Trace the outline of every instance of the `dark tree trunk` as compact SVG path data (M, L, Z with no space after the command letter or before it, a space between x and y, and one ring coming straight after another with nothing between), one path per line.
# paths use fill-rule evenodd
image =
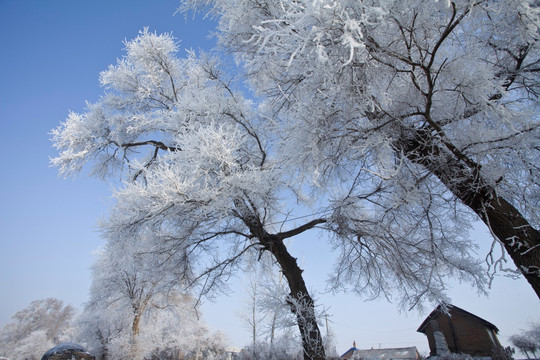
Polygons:
M454 149L451 145L441 143L428 130L411 130L396 144L404 152L409 160L430 170L455 196L476 213L502 243L518 269L528 281L540 299L540 234L515 207L506 200L498 195L494 188L483 179L480 172L480 166Z
M289 284L291 301L290 300L291 311L295 314L301 336L304 354L304 360L325 360L325 352L321 334L316 320L314 302L310 296L304 281L302 274L303 270L298 265L296 259L291 255L283 242L284 239L294 236L312 228L319 224L327 221L323 219L318 219L292 230L286 232L275 234L268 233L254 211L252 211L242 200L236 199L235 204L243 221L248 227L252 235L257 238L265 250L271 252L275 258Z
M97 331L97 335L100 345L101 343L102 348L102 352L99 358L99 360L108 360L109 356L108 346L109 340L104 337L102 332L99 328Z
M273 254L281 268L285 277L289 284L291 300L289 304L296 317L302 340L305 360L321 360L325 359L325 352L320 331L316 319L313 299L310 296L302 275L303 270L298 265L296 259L288 251L282 240L276 235L267 234L264 239L260 239L265 248Z

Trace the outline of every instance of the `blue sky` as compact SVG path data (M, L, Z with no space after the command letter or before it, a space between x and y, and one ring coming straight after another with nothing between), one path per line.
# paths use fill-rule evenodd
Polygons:
M3 155L0 170L0 327L8 322L12 314L28 305L31 301L48 297L56 297L79 308L88 297L92 252L102 243L96 228L97 220L107 214L111 186L97 179L80 176L76 179L59 179L56 169L49 166L49 157L55 155L48 132L66 118L68 111L82 112L86 101L96 101L102 92L98 82L98 74L123 54L123 41L135 37L142 28L148 26L151 31L172 32L185 48L210 49L215 45L208 35L214 24L198 17L185 19L183 15L172 16L180 3L176 0L0 0L0 150ZM355 339L359 348L416 346L425 353L429 346L424 336L415 331L432 308L420 312L399 313L394 305L382 300L367 302L354 295L324 293L324 281L332 263L332 258L324 240L309 234L294 240L292 248L305 270L306 280L313 290L319 293L319 304L329 308L331 326L337 336L339 353L343 353ZM495 283L489 297L478 297L470 288L454 284L448 290L455 304L493 323L501 330L500 337L504 344L508 344L507 337L527 327L532 321L540 322L539 300L526 282L500 278ZM231 345L241 346L249 342L249 331L242 326L236 314L240 309L243 295L241 281L235 281L233 287L234 293L204 304L202 311L206 321L229 336ZM485 252L491 242L485 231L480 227L472 234Z

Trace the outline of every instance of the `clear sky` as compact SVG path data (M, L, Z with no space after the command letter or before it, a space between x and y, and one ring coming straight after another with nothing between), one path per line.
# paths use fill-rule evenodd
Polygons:
M102 92L98 82L98 74L123 54L123 41L137 36L138 31L147 26L153 31L173 33L185 48L211 49L215 41L207 37L214 24L199 17L172 16L180 2L173 0L0 0L0 150L2 154L0 171L0 327L8 322L12 314L38 299L55 297L79 309L88 297L91 265L94 259L92 253L102 242L96 229L97 220L106 215L110 200L111 186L97 179L80 176L76 180L59 178L56 169L49 167L49 157L56 155L48 132L66 118L68 111L82 112L86 101L96 101ZM312 233L294 240L292 250L305 270L304 274L309 287L318 293L319 305L329 308L329 324L337 336L339 353L345 352L355 339L359 348L417 346L421 352L427 353L428 345L424 335L416 333L416 329L433 308L428 306L424 311L398 312L396 306L383 299L369 302L355 295L324 293L324 281L332 263L332 256L324 241ZM475 290L459 285L449 286L449 292L454 304L491 322L499 328L501 341L508 346L508 337L535 322L540 322L540 302L526 281L497 278L488 297L476 295ZM244 294L240 280L233 283L233 294L203 304L203 317L211 327L228 335L231 345L240 346L249 343L249 332L236 314L240 310ZM491 242L485 231L480 226L472 235L485 252Z

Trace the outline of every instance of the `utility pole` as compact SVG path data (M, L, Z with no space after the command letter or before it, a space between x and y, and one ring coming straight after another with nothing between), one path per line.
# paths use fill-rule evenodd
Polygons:
M328 337L329 332L328 323L328 314L325 314L326 329L326 333Z

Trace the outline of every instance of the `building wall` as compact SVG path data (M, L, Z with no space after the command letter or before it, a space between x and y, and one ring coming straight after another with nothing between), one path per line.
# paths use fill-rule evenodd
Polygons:
M493 330L489 328L483 323L472 317L458 311L454 311L450 310L451 318L442 313L437 316L435 323L431 323L426 330L432 355L435 355L435 344L433 334L437 326L444 335L450 352L455 353L464 353L476 356L491 356L494 348L501 346Z
M430 356L435 356L436 354L436 347L433 333L435 330L432 326L428 326L425 330L425 334L428 340L430 351Z

